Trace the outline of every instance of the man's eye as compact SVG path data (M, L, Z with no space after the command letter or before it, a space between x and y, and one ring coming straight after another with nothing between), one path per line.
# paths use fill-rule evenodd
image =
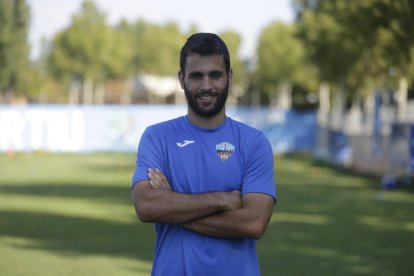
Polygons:
M192 74L188 77L191 79L200 79L201 77L201 75L197 74Z
M218 73L213 73L209 76L214 79L218 79L222 77L224 75L222 73L216 72Z

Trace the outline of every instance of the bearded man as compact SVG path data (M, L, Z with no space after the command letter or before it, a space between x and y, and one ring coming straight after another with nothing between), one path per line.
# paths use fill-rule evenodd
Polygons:
M225 112L225 105L229 89L232 83L232 72L229 53L226 45L219 36L209 33L197 33L188 38L180 53L180 69L178 77L188 103L188 110L186 115L164 122L149 126L142 135L138 149L136 165L132 180L132 195L135 209L138 217L142 222L155 223L156 235L155 254L151 275L244 275L249 276L260 275L255 242L263 236L270 220L276 200L273 155L270 143L261 131L228 117Z

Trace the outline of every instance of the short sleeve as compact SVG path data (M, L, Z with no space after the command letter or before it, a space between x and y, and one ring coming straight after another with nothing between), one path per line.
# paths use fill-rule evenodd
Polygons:
M242 194L253 193L262 193L267 194L271 196L276 200L276 188L274 176L274 166L273 151L270 143L263 133L260 133L252 147L247 161L245 173L243 177L242 190Z
M158 137L151 128L147 128L141 137L138 148L137 155L136 164L133 175L132 180L132 187L139 181L148 180L148 176L147 174L149 168L157 168L162 169L162 147Z

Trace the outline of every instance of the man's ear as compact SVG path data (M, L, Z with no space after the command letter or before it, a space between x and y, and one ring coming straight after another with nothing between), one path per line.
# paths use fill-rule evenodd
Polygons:
M178 77L180 84L181 88L184 89L184 74L181 70L179 71L178 72Z

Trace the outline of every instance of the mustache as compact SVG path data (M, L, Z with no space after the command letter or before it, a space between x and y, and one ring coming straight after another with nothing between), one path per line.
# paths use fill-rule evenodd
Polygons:
M218 93L214 92L200 92L196 94L196 97L209 97L207 96L213 97L218 95Z

